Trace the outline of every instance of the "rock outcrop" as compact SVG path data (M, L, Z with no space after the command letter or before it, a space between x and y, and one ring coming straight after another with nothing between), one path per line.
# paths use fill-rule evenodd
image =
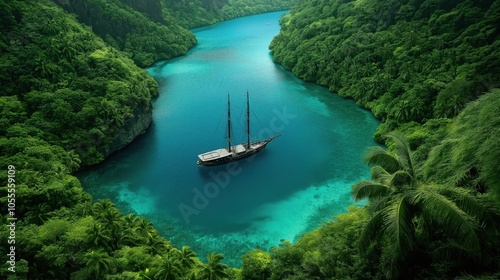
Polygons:
M129 144L136 138L142 134L148 129L152 122L152 106L150 102L146 108L137 108L134 112L134 116L125 121L125 123L119 128L111 142L104 148L101 152L105 158L114 152L118 151L122 149Z

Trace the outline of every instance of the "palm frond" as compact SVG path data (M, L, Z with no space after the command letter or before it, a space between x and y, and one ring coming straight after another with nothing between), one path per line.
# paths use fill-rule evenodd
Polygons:
M388 172L382 167L377 165L378 166L373 166L371 169L371 180L384 184L388 184L389 181L390 183L391 176L392 175Z
M414 249L415 245L415 241L413 236L414 228L412 223L413 213L413 207L407 198L403 195L399 195L392 205L390 205L384 213L383 220L384 226L387 234L392 243L392 263L396 266L398 266L408 259L409 256Z
M365 255L368 251L370 246L374 241L378 239L378 236L381 232L381 227L383 212L379 211L373 215L364 228L359 238L359 250L361 255Z
M412 175L406 171L404 170L400 170L392 174L389 184L392 186L399 187L409 185L412 183L413 179Z
M378 146L373 147L369 147L366 154L364 158L365 162L370 166L380 166L390 173L393 173L403 168L402 167L398 159L393 155L389 153L385 150Z
M438 223L442 224L445 231L453 237L457 238L465 249L472 255L474 259L479 260L481 257L480 237L476 231L479 227L477 221L472 217L458 207L455 203L439 193L421 188L421 200L419 201L424 211Z
M413 175L414 177L414 165L411 150L408 142L406 138L401 132L397 131L393 131L385 135L390 138L395 142L396 146L397 155L399 159L401 164L405 167L412 177Z
M435 260L439 262L442 261L447 261L453 259L457 263L462 263L466 261L466 260L470 260L469 255L467 250L464 246L457 242L451 240L440 246L432 251L432 255Z
M392 196L385 196L387 197L383 197L379 198L370 200L370 203L369 203L367 208L369 213L374 213L379 211L387 206L391 201Z
M495 210L497 210L493 205L489 205L488 201L482 200L482 201L478 198L471 194L468 190L460 188L439 188L438 191L441 194L445 196L452 201L461 209L469 215L473 217L488 229L495 230L497 226L494 218Z
M351 191L353 198L357 201L363 199L374 199L386 196L391 193L391 189L387 186L382 184L376 183L369 181L363 180L353 185Z

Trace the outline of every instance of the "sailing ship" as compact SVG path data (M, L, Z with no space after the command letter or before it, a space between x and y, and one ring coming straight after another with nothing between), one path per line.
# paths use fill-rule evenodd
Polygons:
M247 142L242 144L232 145L231 138L231 121L230 98L228 94L228 107L227 124L228 136L227 134L228 146L225 148L221 148L198 155L199 160L196 162L200 166L212 166L219 165L238 160L248 157L260 151L265 148L267 144L277 137L279 137L281 134L262 140L251 142L250 135L250 114L249 95L247 90L247 104L246 108L247 114L247 121L246 126Z

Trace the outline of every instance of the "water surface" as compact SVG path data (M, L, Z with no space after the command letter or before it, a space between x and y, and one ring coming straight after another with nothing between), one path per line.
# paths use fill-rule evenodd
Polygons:
M375 145L372 137L378 123L369 112L317 85L303 82L273 63L267 46L279 30L278 19L284 12L276 12L241 18L194 30L199 44L185 56L153 66L147 70L160 83L160 96L154 101L153 123L150 129L125 149L113 155L102 164L80 176L85 188L95 199L109 198L124 211L147 216L175 246L189 245L202 257L212 251L223 253L227 264L238 265L242 253L254 248L268 249L284 240L294 241L303 233L316 227L336 214L343 212L353 203L350 197L350 186L368 175L368 170L361 160L366 147ZM253 140L276 134L283 134L254 157L229 165L214 167L200 167L196 165L197 154L226 146L227 95L231 96L234 142L245 142L245 95L248 90L250 97Z

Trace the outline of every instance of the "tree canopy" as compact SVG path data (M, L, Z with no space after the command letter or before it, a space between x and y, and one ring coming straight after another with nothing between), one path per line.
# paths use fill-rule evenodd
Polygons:
M72 175L77 170L102 161L126 127L144 121L144 129L148 126L151 114L151 98L157 95L157 83L121 52L109 45L65 11L49 0L0 1L0 24L2 31L0 38L0 81L2 88L0 95L0 166L15 175L11 180L16 188L8 187L8 172L1 172L0 203L5 206L14 197L17 203L13 213L16 223L16 259L16 274L4 269L0 270L0 279L100 279L106 277L113 279L136 278L159 274L167 259L180 264L176 273L182 278L202 270L203 264L187 246L181 250L172 247L145 218L122 214L112 202L105 200L92 204L92 198L83 189L77 178ZM6 264L9 246L1 246L1 262ZM9 228L4 226L0 230L1 240L8 240ZM4 210L0 217L4 225L10 217Z
M106 43L124 52L139 66L149 66L157 61L168 59L185 54L187 50L196 44L196 40L194 34L182 27L174 21L167 24L163 19L161 11L161 4L157 1L147 1L148 5L140 5L133 1L123 1L115 0L109 1L97 0L69 1L53 0L66 10L70 12L78 15L78 20L92 27L93 32L100 36ZM143 13L133 9L132 6L142 8Z
M178 22L181 25L190 28L213 24L220 21L253 14L290 9L297 0L275 0L271 1L265 0L161 0L164 7L164 15L172 21Z
M352 98L359 104L369 109L385 123L379 129L379 136L409 122L424 123L431 119L456 117L466 104L498 85L500 69L499 32L500 4L496 1L446 1L432 0L378 1L374 0L358 1L316 0L312 1L299 1L290 13L282 17L280 34L276 36L270 46L274 60L290 70L300 78L323 85L342 96Z
M325 279L351 277L359 279L402 278L450 278L464 272L490 271L497 278L499 251L489 249L498 239L498 199L493 197L499 191L498 118L498 85L500 69L499 34L500 5L498 1L449 1L433 0L381 1L299 0L289 13L280 18L281 30L269 46L274 60L302 79L323 85L342 96L354 99L358 104L371 110L382 122L374 138L389 145L388 151L378 146L368 152L367 162L372 168L372 180L364 180L353 186L353 198L368 199L368 207L360 210L367 218L360 223L362 233L353 234L353 239L342 236L338 242L354 242L360 245L350 253L360 263L350 262L349 277L343 272L345 257L329 263L331 269L317 260L310 265L307 254L321 255L318 244L322 238L307 233L296 245L285 244L271 252L273 279ZM405 133L391 134L388 141L383 136L397 129ZM347 226L346 220L339 220L337 227ZM323 231L330 225L325 225L317 231ZM342 233L341 229L330 236Z

